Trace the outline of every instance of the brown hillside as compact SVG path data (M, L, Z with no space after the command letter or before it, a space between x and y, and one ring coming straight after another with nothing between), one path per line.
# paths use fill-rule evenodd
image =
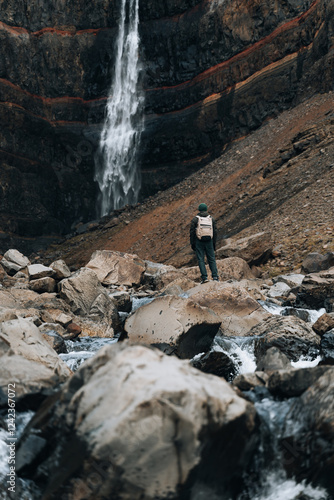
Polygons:
M260 129L230 145L223 155L177 185L133 207L126 207L98 222L77 228L80 233L58 245L51 246L43 257L50 259L60 256L74 267L84 265L95 249L108 249L134 253L145 259L180 266L193 260L193 254L189 245L189 227L191 219L197 212L199 202L205 202L216 219L219 232L218 247L223 245L223 238L234 235L246 236L265 229L271 232L274 243L280 249L280 257L265 266L273 273L295 270L299 268L304 256L313 250L322 253L334 250L333 234L334 222L334 105L333 92L316 96L288 111L266 122Z

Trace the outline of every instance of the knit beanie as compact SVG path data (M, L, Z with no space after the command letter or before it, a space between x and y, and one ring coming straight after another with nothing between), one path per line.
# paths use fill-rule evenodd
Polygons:
M198 209L200 212L203 211L207 211L207 205L205 203L201 203L198 208Z

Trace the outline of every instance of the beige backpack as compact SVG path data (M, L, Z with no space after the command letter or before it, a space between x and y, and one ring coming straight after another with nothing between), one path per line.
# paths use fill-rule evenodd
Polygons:
M197 216L198 222L196 229L196 235L198 239L204 241L208 241L213 238L213 230L212 217L209 215L205 217Z

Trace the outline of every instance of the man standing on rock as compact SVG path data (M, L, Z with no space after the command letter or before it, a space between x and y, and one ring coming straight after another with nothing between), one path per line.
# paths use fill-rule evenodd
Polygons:
M199 267L201 274L202 283L208 282L207 272L204 259L206 254L213 280L218 281L218 274L215 257L215 253L214 253L216 245L217 232L215 220L208 214L206 203L201 203L198 208L199 212L197 216L192 219L190 230L190 243L192 248L196 253Z

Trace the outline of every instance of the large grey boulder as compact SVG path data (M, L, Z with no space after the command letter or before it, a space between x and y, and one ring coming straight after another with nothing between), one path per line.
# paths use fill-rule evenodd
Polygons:
M0 325L0 361L1 365L0 376L0 405L7 405L7 387L9 382L15 384L15 391L17 403L21 399L35 399L40 400L42 396L48 395L56 385L66 380L71 373L70 369L66 365L44 339L42 334L30 319L19 318L14 320L5 322Z
M174 353L183 358L190 358L199 353L207 351L210 347L215 336L219 328L221 322L218 316L211 310L206 307L201 306L189 299L173 296L165 296L157 298L151 302L139 308L131 315L127 319L124 327L131 341L157 346L167 353Z
M320 271L326 270L333 266L334 266L334 252L329 252L324 255L315 252L307 255L302 263L302 272L305 274L316 273Z
M71 276L71 272L64 260L60 259L55 261L50 264L50 267L53 271L53 278L59 281L65 278L67 278Z
M220 260L216 261L220 281L224 281L232 279L236 280L249 279L255 279L255 277L246 261L238 257L233 257ZM182 268L182 270L190 280L195 280L200 278L200 272L198 266L193 266L195 267ZM206 265L208 275L210 278L211 273L208 265Z
M50 267L45 266L42 264L33 264L29 266L28 267L29 280L35 280L47 277L53 277L54 272L52 268Z
M202 306L208 307L215 312L222 322L220 330L222 334L230 336L243 336L247 335L250 329L262 321L270 316L252 295L254 292L250 292L241 284L237 282L232 283L218 282L210 282L203 285L199 285L188 291L187 294L190 299Z
M63 388L57 402L50 402L49 407L38 412L22 439L17 454L17 468L19 473L30 470L30 476L43 486L42 497L52 499L63 498L64 493L69 498L79 498L78 491L85 491L85 500L100 500L104 499L161 500L187 498L187 492L205 488L209 495L216 491L220 498L230 498L230 488L239 476L241 468L247 466L251 452L258 443L253 439L256 429L255 411L253 405L237 394L230 384L220 378L202 373L176 357L169 357L155 349L121 343L101 349L95 357L85 362ZM37 437L39 446L33 446Z
M12 277L17 272L27 267L30 263L29 259L16 249L9 249L4 255L2 261L1 259L1 264L7 273Z
M276 347L286 355L290 361L297 361L301 356L306 355L314 357L318 354L320 346L320 338L304 320L294 316L272 316L252 328L249 333L250 336L257 336L260 338L255 341L255 352L258 360L272 347Z
M137 286L141 283L146 267L145 262L136 255L114 251L102 250L97 250L92 255L90 260L87 264L86 267L94 271L96 274L100 282L105 285L118 285Z
M59 296L69 304L72 312L76 315L87 318L87 334L92 335L112 337L115 329L118 325L118 317L117 308L105 289L101 284L95 272L88 268L82 268L70 277L62 280L59 284ZM84 331L83 324L80 324Z
M318 309L325 308L328 313L334 312L334 267L329 270L307 275L304 279L301 286L299 287L295 303L296 307L304 307L312 309Z
M182 269L177 269L173 266L156 263L149 261L145 261L146 269L143 278L143 283L148 286L153 290L162 290L171 283L177 280L179 280L184 283L188 281L187 277L185 273Z
M266 262L272 253L273 244L270 233L266 232L260 232L247 237L241 238L235 237L224 240L224 246L221 247L215 252L218 259L226 257L238 257L243 259L251 266Z

